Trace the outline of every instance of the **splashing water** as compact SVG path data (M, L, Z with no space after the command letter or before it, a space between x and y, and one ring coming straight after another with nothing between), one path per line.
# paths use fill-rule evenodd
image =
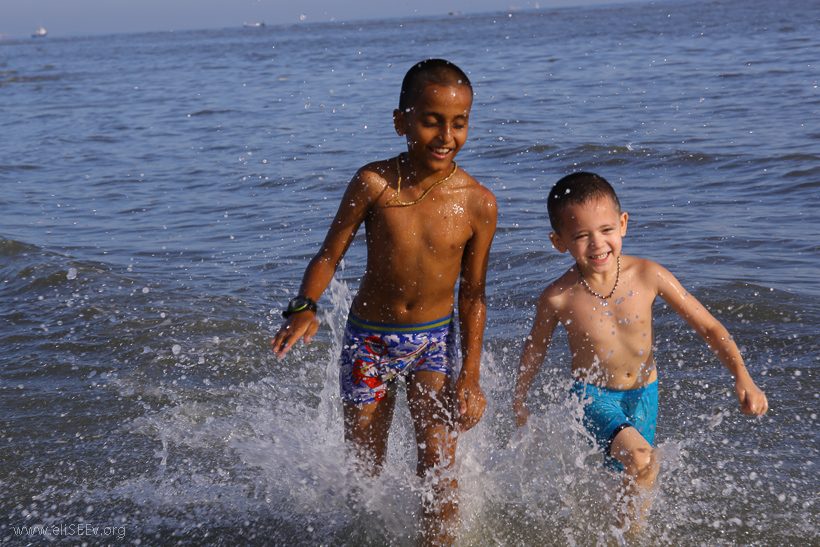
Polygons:
M338 385L339 342L351 300L347 283L333 280L322 313L322 329L311 345L299 344L281 361L268 354L267 333L280 319L272 318L267 326L231 319L249 313L236 299L191 299L159 284L146 296L141 279L126 281L86 266L82 283L60 298L38 299L39 288L28 297L45 308L53 326L74 313L86 318L90 334L72 352L92 351L97 336L105 335L114 360L103 369L85 359L67 367L55 364L43 379L71 373L80 386L57 400L47 384L38 392L31 380L21 377L18 400L6 395L7 404L36 404L41 391L61 413L51 436L31 454L33 471L26 475L26 458L5 480L14 496L0 497L10 524L59 524L79 521L126 526L127 538L154 545L199 545L209 537L224 545L415 545L420 499L425 492L414 472L416 454L410 414L400 389L385 467L378 477L366 478L352 472L346 460ZM482 362L482 385L489 402L481 423L460 437L457 457L462 525L459 545L682 545L803 545L817 533L817 493L813 488L811 451L781 450L788 442L784 426L772 416L751 422L738 414L726 378L696 370L712 356L692 351L702 346L683 337L666 353L688 355L686 368L660 361L659 478L643 537L625 538L614 528L613 495L621 478L601 465L602 457L580 425L581 405L566 395L570 384L566 350L558 343L550 360L557 364L542 371L530 397L531 422L519 432L513 426L511 396L518 356L514 334L487 336ZM67 282L61 266L26 249L43 266L30 285ZM72 330L55 328L49 335L71 349ZM5 440L13 449L27 440L22 430ZM793 386L808 385L809 374L794 375ZM750 316L769 313L765 305L743 311ZM41 344L38 333L16 343ZM669 330L661 312L659 332ZM15 500L28 495L25 506Z
M299 346L257 380L208 391L211 399L200 402L183 399L135 418L128 427L131 433L155 439L156 469L120 481L112 488L97 489L91 497L107 505L117 498L139 518L141 531L166 538L198 533L294 545L415 545L422 488L415 474L415 451L411 420L401 391L391 432L387 462L379 477L365 477L353 472L345 455L337 363L341 335L351 298L347 285L334 280L328 293L332 304L322 317L330 342L314 342L318 347ZM506 376L491 349L483 357L482 384L489 397L485 419L459 439L458 460L462 530L458 545L624 545L627 540L615 527L613 502L621 476L601 466L602 456L580 424L581 403L566 396L569 377L551 376L531 399L537 411L522 431L510 430ZM643 545L675 545L690 535L692 526L707 526L728 535L765 522L765 516L752 519L717 510L738 497L749 497L750 483L766 484L765 471L751 472L729 484L716 469L702 470L689 452L696 444L672 439L659 444L662 468L647 527L637 541ZM710 431L720 431L726 415L700 417ZM158 516L145 520L146 511Z

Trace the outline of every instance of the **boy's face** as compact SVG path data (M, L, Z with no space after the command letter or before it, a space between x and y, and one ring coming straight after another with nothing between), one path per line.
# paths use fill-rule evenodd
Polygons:
M431 171L451 169L453 160L467 140L469 115L472 102L472 92L467 85L443 85L429 84L424 87L407 112L394 110L394 122L397 133L407 138L408 152L412 159Z
M606 197L590 201L586 203L568 205L561 213L562 227L559 232L550 232L550 238L553 244L561 253L569 252L583 270L603 273L614 267L622 247L622 237L626 234L628 216L626 212L619 213L612 199Z

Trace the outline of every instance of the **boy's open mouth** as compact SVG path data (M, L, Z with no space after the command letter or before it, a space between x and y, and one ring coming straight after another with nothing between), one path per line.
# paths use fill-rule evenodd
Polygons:
M606 260L611 253L612 252L608 252L598 255L593 255L589 257L591 261L596 262L602 262Z
M433 154L443 159L447 157L451 152L452 150L448 148L430 148L433 153Z

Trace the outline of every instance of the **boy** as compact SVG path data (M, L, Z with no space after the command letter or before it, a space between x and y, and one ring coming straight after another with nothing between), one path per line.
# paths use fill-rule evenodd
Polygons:
M318 328L315 302L327 287L362 222L366 223L367 267L350 310L341 354L340 379L346 441L355 451L360 469L378 473L385 459L395 400L396 379L407 378L407 396L416 434L418 461L416 473L431 485L433 498L423 503L421 528L424 544L451 544L457 515L455 460L457 433L471 429L483 415L486 401L479 384L480 355L486 314L485 281L489 253L496 226L497 210L494 195L456 165L454 159L466 141L473 94L469 79L458 67L444 60L432 59L413 65L403 80L398 109L393 112L395 131L407 140L407 152L388 160L375 162L361 168L350 182L323 244L306 269L297 298L292 299L284 315L288 318L270 344L280 358L301 338L308 343ZM453 314L455 285L458 281L459 328L463 357L460 366Z
M658 460L652 447L657 409L657 374L653 354L652 304L659 295L700 334L735 379L735 390L744 414L763 415L768 409L766 397L749 376L737 347L724 327L692 296L686 292L674 276L655 262L621 254L622 238L626 232L628 215L622 209L612 186L600 176L582 172L566 176L553 187L548 198L548 212L553 231L548 236L559 253L569 252L577 263L545 289L538 300L535 319L522 353L514 397L514 411L518 428L526 424L529 414L525 406L529 390L544 359L553 333L558 323L565 325L572 357L571 370L575 383L572 391L584 402L584 425L605 451L606 456L615 459L625 471L619 496L619 524L640 528L641 511L638 502L653 484L658 472Z

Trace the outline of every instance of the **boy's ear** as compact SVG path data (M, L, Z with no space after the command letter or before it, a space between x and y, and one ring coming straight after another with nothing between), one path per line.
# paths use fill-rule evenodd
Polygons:
M394 127L396 132L400 136L404 136L406 133L406 121L403 112L399 109L394 109L393 114Z
M552 231L549 235L550 240L555 248L561 253L567 252L567 248L564 244L560 237L556 232Z
M619 219L620 223L620 233L621 237L625 236L627 229L628 214L626 212L622 212Z

